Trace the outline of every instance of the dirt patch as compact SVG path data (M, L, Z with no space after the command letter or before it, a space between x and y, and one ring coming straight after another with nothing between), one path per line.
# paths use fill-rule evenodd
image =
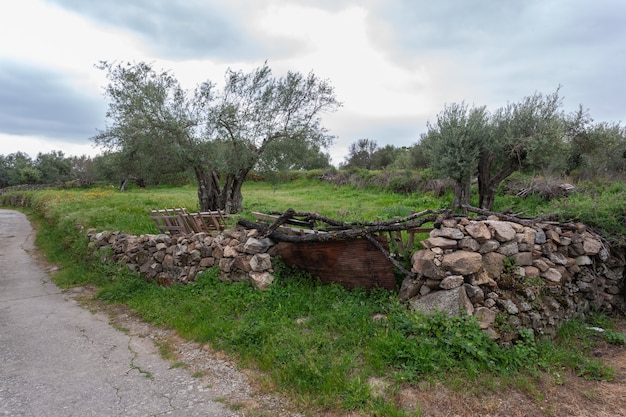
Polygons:
M440 384L425 383L401 388L395 395L396 404L409 412L419 411L421 416L447 416L451 417L472 416L495 417L626 417L626 347L603 343L595 349L594 354L615 370L613 381L598 381L588 380L569 372L557 375L544 375L532 391L508 387L485 393L477 393L469 387L454 390ZM299 410L286 398L272 393L272 384L262 373L249 369L239 369L227 355L213 349L210 345L187 341L178 336L174 331L153 326L144 322L125 306L107 304L94 299L95 288L78 287L70 290L66 293L87 308L109 314L112 325L123 331L142 337L150 338L161 350L163 356L175 366L183 367L217 393L224 403L246 416L257 416L268 415L282 417L302 416L306 415L331 416L347 415L358 417L358 413L345 413ZM626 319L621 319L616 330L626 333Z

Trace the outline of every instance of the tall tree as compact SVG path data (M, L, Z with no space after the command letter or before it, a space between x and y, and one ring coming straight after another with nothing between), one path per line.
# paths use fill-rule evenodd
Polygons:
M563 116L560 111L561 101L557 89L555 93L545 96L540 93L536 93L523 99L517 103L511 103L497 110L492 116L490 141L481 143L478 165L479 207L491 210L494 204L497 188L502 181L514 172L532 166L537 167L549 165L554 159L556 155L565 154L562 150L564 130Z
M229 213L241 211L242 205L241 187L248 172L265 158L275 154L277 144L282 144L285 155L294 155L291 145L304 143L314 146L325 147L331 144L333 138L321 124L321 112L334 110L340 105L336 100L332 86L311 73L306 76L296 72L289 72L285 77L275 78L266 64L250 72L227 70L224 90L218 93L212 81L203 82L192 91L185 91L170 72L157 72L147 63L116 65L104 62L99 67L107 72L109 83L104 92L110 100L107 116L113 123L95 137L96 142L110 149L125 150L139 148L152 151L153 159L166 158L183 161L194 171L198 185L199 210L205 211L221 209Z
M455 184L453 208L457 209L470 201L470 186L476 172L478 158L481 150L489 140L489 133L488 114L485 107L471 107L464 103L452 103L444 107L443 111L438 114L435 124L428 123L428 132L423 136L421 145L436 171L454 180Z

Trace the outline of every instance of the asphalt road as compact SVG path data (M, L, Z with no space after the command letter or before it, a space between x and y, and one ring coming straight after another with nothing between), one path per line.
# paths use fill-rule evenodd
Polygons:
M32 256L34 236L30 223L24 215L16 211L0 210L0 415L48 417L64 416L239 416L236 412L227 409L216 399L217 395L182 368L170 368L170 364L159 356L158 350L151 340L126 334L113 328L105 315L92 313L81 307L52 283L44 269Z

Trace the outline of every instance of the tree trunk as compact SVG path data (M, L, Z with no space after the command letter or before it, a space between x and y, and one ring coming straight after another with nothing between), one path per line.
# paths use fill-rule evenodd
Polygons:
M454 197L452 207L455 210L462 208L465 205L469 205L470 199L470 181L460 181L456 180L454 188Z
M206 170L201 167L194 167L194 170L198 185L198 191L199 209L201 212L223 210L219 203L222 192L221 186L219 181L219 177L216 172L212 171L207 172Z
M493 210L497 189L500 183L519 168L519 164L516 160L512 159L505 164L501 170L492 175L491 171L493 158L491 157L483 157L480 161L478 171L479 197L479 208L486 210Z
M215 171L207 171L200 167L194 168L198 185L198 195L200 211L215 211L219 210L223 211L227 214L237 213L242 210L242 203L243 199L241 189L246 177L248 170L243 170L236 173L238 174L227 174L224 186L221 185L219 174Z

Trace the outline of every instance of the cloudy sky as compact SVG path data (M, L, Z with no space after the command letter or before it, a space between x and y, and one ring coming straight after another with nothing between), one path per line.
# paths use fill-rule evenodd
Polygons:
M220 83L227 68L250 70L267 62L277 77L289 70L311 72L331 81L343 106L336 113L324 117L325 124L337 138L330 152L335 165L343 161L349 145L362 137L376 141L380 145L408 146L417 142L428 120L433 120L446 103L464 101L494 109L537 92L552 93L560 85L566 111L574 111L582 104L596 121L626 121L626 0L198 0L18 0L0 4L0 155L23 151L35 157L37 153L61 149L66 155L99 154L90 138L105 126L106 101L102 94L105 77L95 66L99 61L147 61L172 72L188 89L207 79Z

